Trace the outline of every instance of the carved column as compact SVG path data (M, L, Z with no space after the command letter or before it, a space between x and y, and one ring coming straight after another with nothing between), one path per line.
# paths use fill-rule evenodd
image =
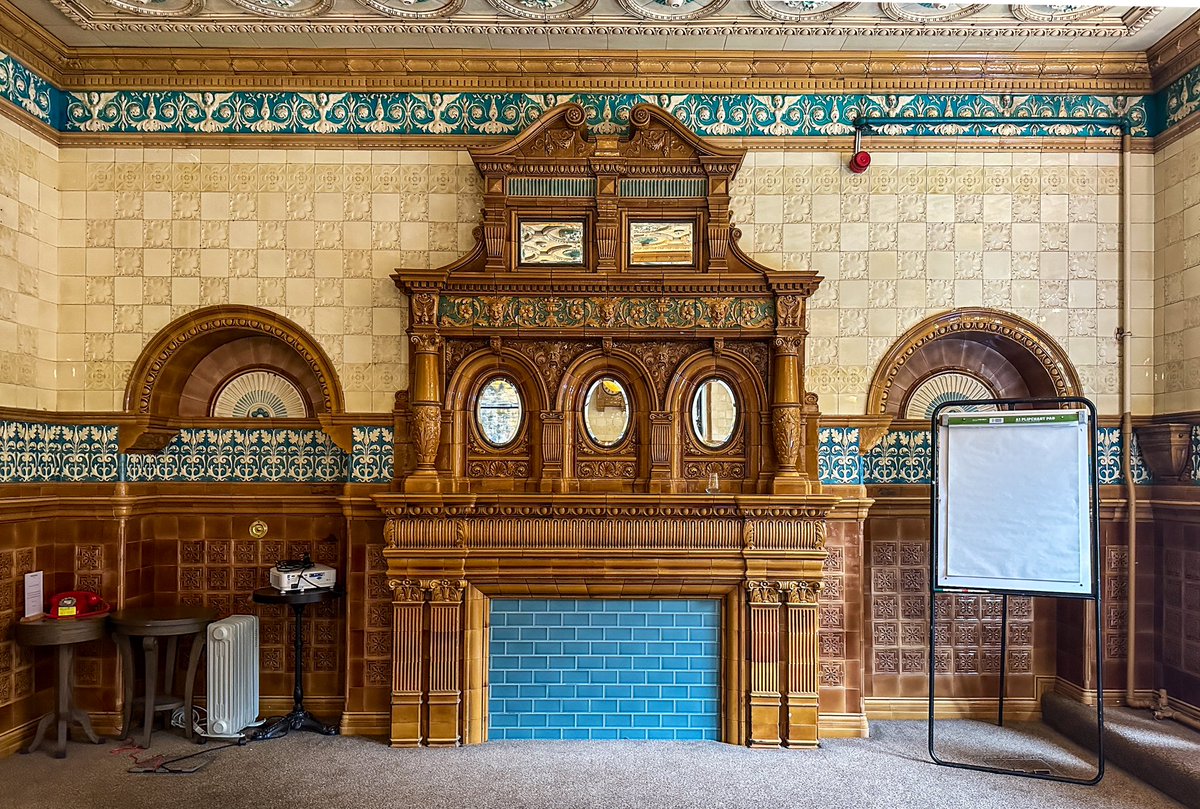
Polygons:
M777 336L774 341L772 415L772 428L777 466L773 487L773 493L805 493L809 490L803 455L805 442L804 431L805 423L801 390L801 371L803 336L790 334Z
M541 414L542 430L542 470L539 486L542 492L563 492L563 477L564 461L563 457L564 435L564 416L562 412L547 411Z
M422 706L422 665L424 657L422 646L422 618L424 591L417 582L407 579L388 581L393 593L393 668L390 742L393 747L418 747L422 740L421 722Z
M731 228L729 207L730 201L729 188L731 179L741 162L740 158L736 159L707 157L702 159L708 178L708 210L707 241L709 260L707 268L709 272L718 272L726 270L728 265L727 254Z
M462 602L466 581L446 579L423 581L422 586L430 592L428 708L428 746L457 746L460 742L460 713L462 701L461 650L463 642L462 625Z
M784 596L786 615L786 658L787 671L784 713L786 724L785 744L789 747L816 747L818 743L818 673L819 663L817 599L820 588L820 581L800 580L780 583Z
M782 703L780 668L780 594L777 583L765 581L748 581L747 586L750 618L749 657L750 664L749 743L750 747L777 747L781 746L780 715Z
M412 350L410 361L412 384L410 390L411 434L417 461L415 471L405 479L404 491L417 493L437 493L440 489L436 463L441 436L442 402L440 371L440 354L443 339L435 333L415 332L410 335Z
M484 204L482 229L483 241L486 252L486 267L490 272L504 271L506 267L506 253L510 240L505 204L506 194L506 178L514 172L515 166L511 161L503 160L477 161L477 167L484 176Z
M597 218L595 226L597 259L597 271L604 273L617 271L617 258L620 242L620 225L618 207L619 196L618 177L622 169L618 137L611 136L597 136L594 156L589 163L597 182L596 203Z
M650 429L650 492L664 492L672 477L671 460L672 440L674 436L674 413L667 411L649 413Z

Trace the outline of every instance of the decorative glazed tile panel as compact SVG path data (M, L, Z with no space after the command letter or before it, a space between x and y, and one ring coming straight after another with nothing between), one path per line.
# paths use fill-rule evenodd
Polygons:
M59 128L61 119L62 93L43 78L10 55L0 53L0 96L40 121L54 128Z
M490 739L631 739L714 740L719 739L720 605L717 600L641 600L491 599L489 734Z
M1166 129L1181 122L1200 109L1200 66L1197 66L1160 92L1157 97L1163 117L1161 128Z
M393 473L394 451L394 430L390 427L354 427L352 432L353 444L349 464L349 483L387 483L391 481Z
M18 422L0 422L0 482L93 482L116 481L118 472L117 426L109 425L65 425Z
M774 325L774 300L769 298L682 298L648 297L596 298L525 297L501 296L472 298L443 296L439 300L439 320L442 327L482 327L505 328L545 327L662 328L674 329L697 328L767 328Z
M662 105L700 136L787 137L852 134L855 117L912 117L915 123L884 127L887 133L940 136L1092 136L1109 133L1105 126L1038 121L1066 117L1130 117L1135 136L1151 136L1145 100L1139 97L1083 95L915 94L909 96L850 94L760 95L738 94L604 94L444 93L111 91L65 93L66 112L63 132L297 134L516 135L549 108L569 101L581 104L589 113L588 127L596 134L625 134L630 109L641 102ZM1029 118L1028 124L988 123L988 118ZM955 120L921 123L919 119L934 117Z
M821 428L818 433L818 461L819 479L824 484L861 484L863 480L863 460L859 452L860 428L847 427L845 428Z
M1121 429L1117 427L1098 427L1097 432L1098 477L1100 485L1120 485L1125 483L1125 477L1121 465L1122 444ZM1152 483L1150 472L1144 461L1135 434L1133 442L1130 460L1136 485Z
M929 431L889 431L879 443L863 457L863 482L869 484L928 484L930 480L930 459L931 455L930 436Z
M315 430L268 429L264 430L220 430L190 429L182 431L161 453L128 455L127 479L131 482L154 481L226 482L341 482L347 480L348 458L325 433Z

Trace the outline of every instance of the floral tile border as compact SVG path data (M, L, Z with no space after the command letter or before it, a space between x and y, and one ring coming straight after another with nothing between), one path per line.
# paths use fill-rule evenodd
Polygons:
M394 431L392 427L373 427L356 427L352 429L353 445L349 463L349 483L388 483L392 480L394 460Z
M860 429L855 427L821 427L818 432L818 465L819 479L822 484L841 485L863 484L863 460L860 454Z
M182 431L160 453L128 455L126 479L131 482L342 482L348 478L348 457L325 433L318 430L264 429L188 429Z
M0 481L12 483L42 482L102 482L117 481L119 472L117 427L113 425L65 425L6 421L0 423Z

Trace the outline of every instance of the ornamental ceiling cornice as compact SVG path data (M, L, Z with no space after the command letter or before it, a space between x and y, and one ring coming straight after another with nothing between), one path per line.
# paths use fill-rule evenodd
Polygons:
M1180 78L1200 64L1200 12L1199 10L1147 51L1147 61L1153 76L1153 90L1158 91Z

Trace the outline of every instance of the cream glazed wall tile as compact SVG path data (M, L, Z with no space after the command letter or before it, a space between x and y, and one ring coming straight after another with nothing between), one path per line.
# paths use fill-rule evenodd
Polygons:
M859 414L865 410L868 383L882 355L902 333L927 316L964 306L985 306L1009 311L1044 328L1062 345L1075 364L1086 392L1104 413L1119 412L1119 354L1115 337L1119 310L1119 156L1107 153L895 152L874 154L871 169L860 176L849 172L840 153L751 151L733 187L732 212L746 250L765 264L786 269L813 269L826 278L811 302L807 384L826 413ZM1153 406L1152 366L1153 168L1148 156L1134 156L1134 412L1149 413Z
M1200 132L1193 132L1169 144L1156 155L1155 169L1154 282L1155 307L1154 330L1154 407L1156 414L1200 410Z
M61 287L64 308L73 316L63 320L64 365L76 371L64 396L76 408L120 410L128 372L148 340L172 320L199 307L225 303L256 305L280 313L310 332L335 363L351 411L389 411L396 391L407 385L406 315L402 298L389 276L397 267L436 267L458 258L469 249L482 204L481 182L467 152L315 149L63 149L60 177L63 203L61 258L71 268Z
M0 405L37 409L59 408L57 371L59 310L57 243L60 201L57 185L57 146L5 118L0 119Z

